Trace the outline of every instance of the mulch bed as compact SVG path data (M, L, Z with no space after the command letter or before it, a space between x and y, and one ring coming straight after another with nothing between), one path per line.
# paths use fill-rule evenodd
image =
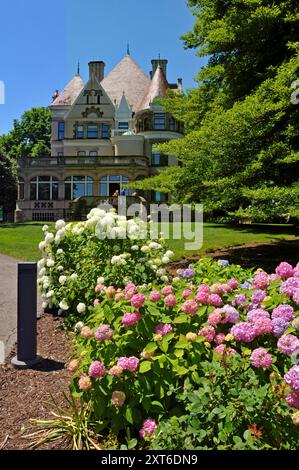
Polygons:
M45 360L32 370L15 370L10 364L10 359L15 353L14 351L4 366L0 366L0 449L7 450L27 450L30 441L24 438L23 427L27 425L30 418L42 419L50 416L50 407L44 403L52 396L58 404L64 404L63 392L67 392L70 376L64 365L70 357L70 341L61 327L62 319L48 314L41 317L38 321L38 352ZM271 273L282 259L296 265L298 261L299 245L299 237L291 240L282 240L266 244L249 244L221 250L203 255L219 259L227 259L232 263L239 264L245 267L261 267ZM170 266L169 271L175 275L176 270L198 260L199 257L185 257ZM69 448L66 441L45 444L39 449L55 450L61 450Z
M65 363L70 357L69 341L61 326L62 319L49 315L43 315L38 321L38 353L45 359L33 369L27 370L16 370L10 364L10 359L16 352L12 352L5 365L0 366L0 449L7 450L26 450L31 442L23 436L35 430L31 429L23 433L23 426L28 426L28 419L33 418L41 419L50 417L50 406L45 403L52 396L58 404L64 404L63 392L67 392L70 375L65 367ZM41 449L63 449L67 448L66 442L54 442L42 445Z

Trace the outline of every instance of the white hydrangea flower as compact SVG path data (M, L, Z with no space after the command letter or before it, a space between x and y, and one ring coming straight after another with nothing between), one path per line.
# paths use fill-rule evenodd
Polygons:
M174 252L170 250L168 250L165 254L165 256L169 257L167 258L172 258L174 256Z
M54 290L51 290L46 293L46 298L48 298L48 299L54 296Z
M48 225L44 225L42 228L43 233L44 232L47 232L49 230L49 226Z
M60 255L64 253L63 249L59 248L56 253L58 255Z
M47 258L47 264L46 262L47 267L53 267L55 265L55 261L53 259L49 258L48 260Z
M138 245L133 245L131 248L132 251L138 251L139 249Z
M55 226L56 230L59 230L63 228L63 226L64 228L66 224L64 220L57 220Z
M84 313L86 310L86 305L84 303L80 303L77 305L77 309L78 313Z
M41 241L39 244L39 250L42 251L45 249L46 245L45 241Z
M173 283L177 283L180 282L181 279L178 277L174 277L172 281Z
M43 268L46 264L46 260L47 259L43 258L41 259L37 262L37 266L39 269Z
M102 276L97 279L97 284L104 284L105 280L106 279Z
M166 256L163 256L162 259L163 264L168 264L170 262L170 258Z
M164 276L166 272L167 271L163 268L159 268L157 271L157 275L160 277Z
M64 298L59 304L60 309L64 311L68 310L69 309L69 305L68 305L66 300Z
M148 245L151 250L157 250L162 248L162 247L159 243L152 241L154 242L150 242L149 245Z
M65 284L67 280L67 276L63 275L62 274L59 278L59 283L63 285L64 284Z
M161 281L164 282L168 282L168 277L164 275L162 276L161 277Z
M42 308L45 310L48 306L48 301L47 303L46 301L42 303Z
M74 327L74 331L77 333L81 332L81 331L84 326L84 322L80 321L76 323Z
M51 233L47 233L45 239L45 243L48 244L52 243L54 239L54 235Z
M150 251L150 250L149 246L145 245L144 244L141 248L141 252L145 253L149 253Z
M41 268L39 272L39 277L43 277L46 273L46 268Z
M58 271L63 271L64 269L65 268L61 265L60 264L57 268Z
M70 278L72 281L76 281L78 278L78 274L77 273L73 273L70 277Z

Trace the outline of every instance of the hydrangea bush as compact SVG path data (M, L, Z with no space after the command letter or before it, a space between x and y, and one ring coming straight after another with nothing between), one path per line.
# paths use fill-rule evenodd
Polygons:
M93 297L95 286L100 289L102 284L122 287L130 280L138 285L150 282L168 282L165 267L169 262L174 253L165 249L164 239L148 240L147 234L150 229L150 223L143 222L139 219L128 220L112 211L106 212L101 209L97 208L90 211L85 222L67 224L62 220L57 221L54 227L43 226L44 240L38 245L43 255L38 263L39 275L38 283L43 296L43 308L48 309L56 308L65 313L72 319L87 313L90 306L90 301ZM113 295L113 287L110 294Z
M68 367L75 374L70 388L73 395L89 404L92 410L91 417L101 435L111 432L121 438L138 438L140 447L149 445L176 448L177 442L171 440L171 431L168 444L162 439L177 421L184 435L180 437L182 448L293 448L299 436L298 423L299 393L299 262L295 268L282 262L271 275L261 270L253 272L227 262L205 259L186 269L178 270L178 276L161 285L154 280L140 287L132 278L124 287L103 282L92 285L93 296L88 306L89 316L75 326L77 354Z

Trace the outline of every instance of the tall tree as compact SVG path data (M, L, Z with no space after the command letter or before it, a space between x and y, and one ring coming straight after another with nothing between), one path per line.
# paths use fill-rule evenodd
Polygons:
M189 0L189 4L193 9L195 20L194 30L183 37L186 47L198 48L198 55L207 55L209 59L207 66L202 68L198 76L199 88L189 91L184 97L171 97L163 102L166 109L184 122L187 132L184 139L160 145L160 150L171 155L176 155L182 166L176 170L168 169L152 179L140 183L140 188L172 192L179 199L185 201L202 201L206 210L218 209L233 217L250 217L256 220L272 220L276 217L299 217L299 187L298 182L299 160L299 106L291 102L292 84L299 76L299 2L292 0L275 2L268 0Z
M0 139L0 146L3 148L6 155L12 158L46 156L50 155L51 118L51 114L48 108L41 107L39 108L33 108L23 114L19 120L14 120L13 128L7 135L3 135Z
M17 193L17 188L15 167L14 163L6 156L2 153L0 148L0 206L4 206L4 213L8 213L13 212L15 208L15 204Z

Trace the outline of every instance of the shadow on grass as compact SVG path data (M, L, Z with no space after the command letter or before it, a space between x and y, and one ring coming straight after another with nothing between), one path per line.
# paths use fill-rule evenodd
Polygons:
M18 224L10 223L3 223L5 224L0 223L0 229L14 229L22 227L27 227L37 226L42 227L43 225L43 223L39 222L30 222L26 223L22 223Z
M218 229L226 229L233 230L237 232L257 234L261 233L266 234L272 234L299 235L299 227L290 224L286 225L264 224L250 224L246 225L224 224L218 224L208 223L207 228Z
M272 241L272 243L260 244L248 244L215 251L215 252L206 253L201 257L210 257L216 259L228 259L231 264L238 264L245 268L261 268L269 273L274 272L276 267L280 262L285 261L295 266L299 261L299 239L298 239ZM192 262L194 262L200 258L200 256L189 257L185 257L171 264L171 272L174 272L177 268L185 267Z

